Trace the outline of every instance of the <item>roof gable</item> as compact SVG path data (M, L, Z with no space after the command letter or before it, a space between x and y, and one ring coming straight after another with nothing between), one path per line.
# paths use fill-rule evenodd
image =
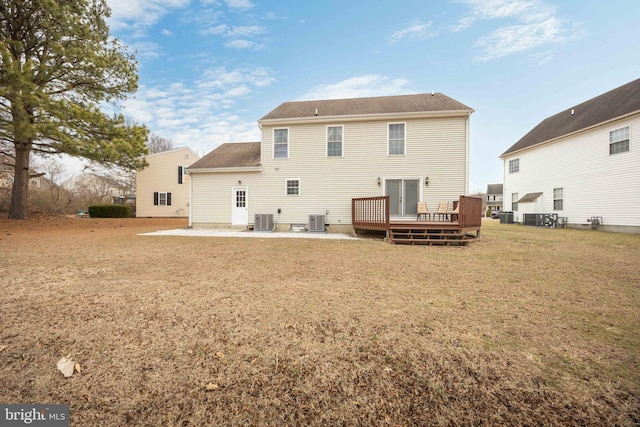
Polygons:
M199 169L233 168L238 167L253 167L261 165L261 157L260 142L246 142L242 143L226 143L221 145L190 166L188 170Z
M431 94L422 94L376 97L325 100L285 102L260 119L259 122L269 120L296 119L319 117L378 115L407 113L456 111L467 112L474 112L471 108L441 93L433 93Z
M562 136L564 136L636 112L640 112L640 78L631 82L577 105L545 119L506 151L500 157Z

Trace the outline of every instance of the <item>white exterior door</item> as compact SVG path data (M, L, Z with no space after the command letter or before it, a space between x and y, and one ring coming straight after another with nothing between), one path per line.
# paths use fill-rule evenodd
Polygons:
M232 190L232 226L244 226L248 225L248 187L234 187Z

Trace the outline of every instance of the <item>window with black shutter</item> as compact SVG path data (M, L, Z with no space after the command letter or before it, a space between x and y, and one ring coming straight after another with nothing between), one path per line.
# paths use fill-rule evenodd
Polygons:
M154 205L165 206L171 206L171 193L163 192L154 192Z
M178 184L183 184L183 168L182 166L178 166Z

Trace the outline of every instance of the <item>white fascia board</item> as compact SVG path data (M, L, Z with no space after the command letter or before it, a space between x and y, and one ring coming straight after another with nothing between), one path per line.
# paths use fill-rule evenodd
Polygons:
M286 118L261 120L258 122L260 127L272 125L299 124L314 123L327 123L348 122L361 121L384 120L395 121L403 119L429 118L448 117L467 117L476 110L471 109L467 110L454 110L426 112L373 114L349 115L321 116L294 118Z
M186 146L183 146L169 150L159 152L145 155L144 157L153 157L168 154L168 153L172 153L186 149L195 157L198 159L201 157L190 148L190 147Z
M219 173L242 172L258 172L262 171L262 166L254 166L250 167L238 167L216 168L202 168L192 169L188 168L186 169L190 174L205 173Z

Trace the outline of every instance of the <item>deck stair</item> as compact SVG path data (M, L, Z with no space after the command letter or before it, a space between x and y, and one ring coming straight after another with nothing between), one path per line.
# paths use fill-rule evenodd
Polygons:
M404 224L400 225L390 224L389 238L392 243L397 244L426 245L447 245L468 246L469 238L463 231L456 229L438 229L430 228L426 229L418 225L414 226Z

